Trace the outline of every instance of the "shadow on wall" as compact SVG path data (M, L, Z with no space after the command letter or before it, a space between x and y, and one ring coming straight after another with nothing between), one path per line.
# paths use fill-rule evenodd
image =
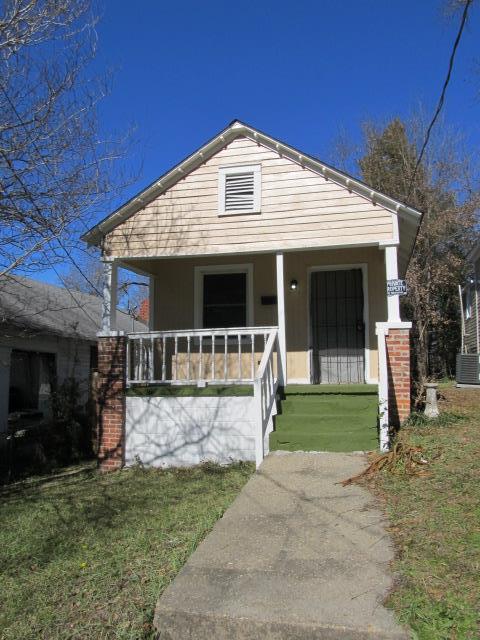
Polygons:
M126 356L124 336L99 337L97 409L98 439L98 456L100 468L104 471L114 470L126 464L131 465L139 462L149 466L165 467L170 466L190 466L206 461L228 463L234 460L255 460L255 405L253 396L234 397L230 396L168 396L156 397L126 396L125 372Z
M125 463L129 465L140 462L146 465L159 467L196 465L208 460L222 464L238 461L255 461L255 404L253 396L237 397L194 397L190 396L156 397L127 396L126 401L125 442L126 448Z

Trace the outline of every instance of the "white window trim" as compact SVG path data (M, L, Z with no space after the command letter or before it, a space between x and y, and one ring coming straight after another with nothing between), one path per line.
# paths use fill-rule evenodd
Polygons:
M218 215L220 216L257 214L261 212L261 165L232 165L219 168L218 179ZM254 205L252 211L238 210L225 210L225 182L226 176L235 173L244 173L248 173L253 172L254 180Z
M254 322L253 285L253 263L246 264L220 265L198 266L194 268L194 325L196 329L203 329L203 276L207 274L216 274L245 273L247 277L246 304L247 306L246 313L247 327L252 327Z
M307 272L307 336L308 338L307 361L308 378L311 383L312 375L311 368L310 347L312 339L311 332L311 313L310 302L311 274L320 271L327 271L361 269L362 273L362 284L364 300L363 310L364 334L364 376L366 384L378 384L378 379L372 376L370 372L370 314L369 303L368 280L368 263L357 263L355 264L322 265L310 267Z

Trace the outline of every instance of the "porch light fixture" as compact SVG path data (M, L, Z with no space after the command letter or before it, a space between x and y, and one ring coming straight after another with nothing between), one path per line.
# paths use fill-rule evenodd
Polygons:
M290 282L290 290L294 291L298 289L298 282L296 279L292 279Z

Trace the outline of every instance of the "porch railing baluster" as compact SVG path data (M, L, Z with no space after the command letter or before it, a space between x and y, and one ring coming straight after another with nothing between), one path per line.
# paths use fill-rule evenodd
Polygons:
M126 342L126 373L127 385L132 377L132 375L130 357L130 342L128 339Z
M251 377L252 381L254 379L255 369L255 337L253 333L251 336Z
M242 378L242 373L241 358L242 354L241 347L241 334L237 334L238 344L238 379L241 380Z
M153 335L150 340L150 352L149 365L150 363L149 372L149 380L152 382L154 379L154 340Z
M168 339L164 336L163 335L162 342L162 382L166 382L166 339Z
M178 336L175 336L174 343L174 348L175 352L174 357L175 368L174 369L174 375L173 377L174 381L177 381L178 375ZM173 362L172 365L173 367Z
M247 327L198 330L187 330L132 333L127 336L127 385L168 383L191 384L201 381L210 383L222 380L226 383L235 384L254 381L256 374L256 336L263 336L264 344L272 332L277 331L276 327ZM273 370L274 360L269 360L263 374L270 380L274 374ZM224 339L223 351L217 347L217 339ZM205 340L212 340L211 345L205 346ZM186 350L182 345L181 339L186 341ZM250 346L243 349L243 341ZM211 358L211 370L208 369L210 356ZM198 349L193 347L198 339ZM265 386L264 391L268 396L268 390ZM170 348L169 339L173 342ZM167 363L167 357L172 361ZM223 376L221 370L223 361Z
M226 332L224 335L224 380L226 381L228 378L228 335Z
M212 349L211 354L212 360L211 369L212 369L211 373L211 377L212 381L215 380L215 336L216 335L212 334Z
M144 383L144 351L143 338L141 338L139 347L140 349L140 369L139 373L140 381Z

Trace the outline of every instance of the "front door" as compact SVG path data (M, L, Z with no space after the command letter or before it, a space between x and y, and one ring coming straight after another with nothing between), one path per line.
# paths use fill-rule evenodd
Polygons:
M362 270L358 268L312 272L310 285L311 359L311 375L313 384L324 383L338 384L347 383L365 383L365 346L364 301L362 278Z

